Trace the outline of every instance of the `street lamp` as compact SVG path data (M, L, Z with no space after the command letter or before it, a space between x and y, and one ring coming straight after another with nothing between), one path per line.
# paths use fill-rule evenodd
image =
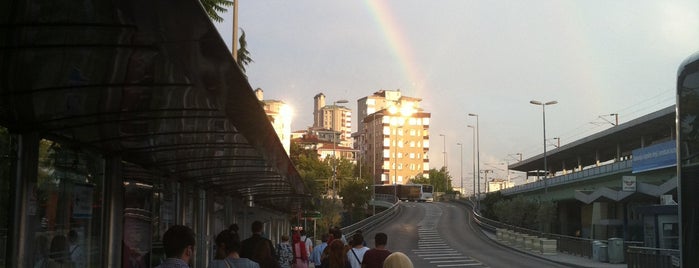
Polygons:
M476 117L477 122L476 127L476 132L477 160L477 171L476 173L478 193L478 200L480 197L480 165L479 158L480 160L479 141L479 114L469 113L468 116L471 116Z
M545 107L548 105L552 105L557 104L557 101L551 101L544 103L535 100L531 100L530 103L535 105L539 105L542 106L543 124L543 132L544 154L544 176L545 194L547 194L547 182L546 180L548 175L546 149L546 132Z
M447 166L446 147L446 135L442 134L439 134L439 136L443 137L443 164L445 175L445 191L444 189L445 195L448 189L448 180L446 176Z
M476 129L475 127L471 125L467 125L467 127L472 129L473 131L473 145L472 149L473 153L473 173L473 187L472 189L474 198L476 195L476 177L478 173L477 174L476 167Z
M458 146L459 144L460 150L460 187L463 194L464 189L463 186L463 148L462 143L457 143Z
M337 141L336 137L337 137L335 130L335 114L337 110L337 104L348 103L348 101L343 99L342 100L338 100L333 102L332 113L331 129L333 136L333 175L332 179L333 199L335 198L336 194L336 186L337 171L336 169L337 161L335 153L336 153L336 145Z

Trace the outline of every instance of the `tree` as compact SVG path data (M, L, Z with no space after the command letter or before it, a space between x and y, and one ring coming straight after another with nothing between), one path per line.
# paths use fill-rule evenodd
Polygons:
M224 13L228 10L224 7L228 7L233 6L234 2L230 0L200 0L201 4L208 15L211 19L217 22L222 22L223 18L219 16L219 13Z
M290 150L290 157L304 183L309 190L312 197L316 199L319 199L325 191L329 181L329 179L332 175L332 170L328 163L319 160L316 150L306 149L295 143L291 143Z
M253 61L251 57L250 58L251 54L247 49L247 44L245 31L241 28L241 35L239 39L240 48L238 49L237 54L237 63L243 72L244 74L246 71L246 66Z

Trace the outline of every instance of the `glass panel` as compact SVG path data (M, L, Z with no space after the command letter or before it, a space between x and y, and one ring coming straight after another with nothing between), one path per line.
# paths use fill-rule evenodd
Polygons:
M9 192L11 176L11 168L14 157L13 151L11 147L11 138L7 129L3 127L0 127L0 267L6 267L6 253L8 242L7 240L8 236L8 225L9 217L8 213L9 209L9 198L10 194Z
M123 260L122 267L126 268L137 267L150 267L145 265L150 263L151 239L153 235L152 207L153 199L153 186L145 183L130 181L124 181L124 211L123 256Z
M29 231L35 235L29 243L32 256L30 262L33 267L41 267L45 264L54 265L69 265L73 267L99 267L101 263L101 250L102 240L101 233L102 223L101 219L103 194L104 168L104 161L101 156L75 147L44 139L39 142L38 174L36 180L31 183L31 193L26 213Z

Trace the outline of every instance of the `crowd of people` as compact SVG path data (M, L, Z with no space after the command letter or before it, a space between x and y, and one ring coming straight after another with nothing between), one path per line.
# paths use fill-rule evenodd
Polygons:
M271 241L263 236L263 222L255 221L251 225L252 236L242 241L238 233L238 227L235 223L217 235L215 239L216 250L214 259L209 262L209 268L360 268L412 268L413 264L407 256L400 252L392 252L387 249L388 237L385 233L376 233L374 239L374 248L368 248L361 231L354 233L348 242L338 227L331 228L328 234L321 235L321 243L313 247L313 239L302 230L293 232L290 239L288 235L282 235L280 243L274 246ZM188 268L195 255L195 236L191 228L181 225L170 226L162 238L165 254L167 258L158 268Z

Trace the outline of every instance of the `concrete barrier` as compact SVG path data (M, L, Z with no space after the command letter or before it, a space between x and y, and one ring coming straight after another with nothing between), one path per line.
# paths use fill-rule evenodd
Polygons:
M524 247L522 247L526 250L531 250L532 248L532 237L534 236L529 235L525 235L524 238Z
M514 246L520 248L524 248L524 238L525 234L519 233L518 232L515 239L515 243Z
M541 251L542 254L547 255L553 255L557 254L557 241L553 239L540 239Z
M513 236L513 231L511 230L505 230L503 234L503 242L506 244L511 245L512 240Z
M497 228L496 231L496 236L498 241L503 241L504 239L504 235L505 229L501 228Z

